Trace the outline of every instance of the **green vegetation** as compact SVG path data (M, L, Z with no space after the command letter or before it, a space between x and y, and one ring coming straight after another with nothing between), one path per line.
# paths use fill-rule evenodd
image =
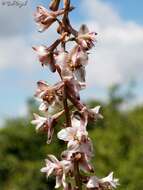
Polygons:
M90 135L94 142L95 156L92 163L95 164L96 172L99 176L106 176L110 170L115 172L115 177L119 177L121 186L117 189L122 190L139 190L143 189L143 105L139 107L135 107L131 110L125 111L120 111L121 104L125 101L124 97L114 92L118 89L114 88L110 90L110 96L108 104L100 102L103 108L101 109L105 119L97 122L95 126L94 122L89 124ZM63 143L54 138L52 145L46 145L46 135L42 134L36 134L34 127L30 123L31 117L31 112L36 109L36 105L31 101L29 101L29 117L6 120L4 127L0 129L0 190L52 190L54 186L54 178L51 178L47 181L46 177L38 171L44 164L43 160L44 160L46 154L55 152L53 153L58 156L61 151L64 147ZM93 107L99 104L99 102L90 101L89 106ZM58 131L58 125L56 129Z

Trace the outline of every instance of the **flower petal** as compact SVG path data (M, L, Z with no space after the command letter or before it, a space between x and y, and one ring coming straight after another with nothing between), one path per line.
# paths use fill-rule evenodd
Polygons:
M77 129L72 127L68 127L64 129L63 129L59 132L58 132L57 136L60 140L67 141L74 140L74 138L76 134Z
M54 163L59 164L59 160L53 155L48 155L48 158Z
M98 178L96 176L92 176L92 178L91 176L87 184L87 188L99 188Z
M60 187L62 183L62 176L60 175L58 176L56 176L56 183L55 187L56 189Z

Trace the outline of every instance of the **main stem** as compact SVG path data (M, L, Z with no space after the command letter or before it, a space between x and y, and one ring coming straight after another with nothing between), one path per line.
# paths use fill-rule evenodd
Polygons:
M63 101L65 113L66 125L66 127L71 127L71 122L70 113L67 100L67 92L66 83L64 86L64 97Z
M63 101L65 113L66 122L66 126L68 127L70 126L71 128L71 121L69 109L67 99L67 92L66 83L64 86L64 99ZM74 173L76 186L77 190L82 190L82 183L80 175L79 166L79 162L80 161L76 160L74 162Z
M77 190L82 190L82 181L80 175L79 166L79 162L75 160L74 163L74 167L75 181Z

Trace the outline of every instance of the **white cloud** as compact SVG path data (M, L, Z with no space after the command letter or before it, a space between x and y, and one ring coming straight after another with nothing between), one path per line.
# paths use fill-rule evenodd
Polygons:
M97 85L108 86L114 83L122 82L126 83L129 80L133 78L137 80L143 80L142 72L143 70L143 26L138 25L132 21L126 21L122 19L115 9L108 4L100 0L91 0L90 2L87 0L83 0L81 7L83 12L89 10L86 20L87 25L92 29L99 33L97 37L98 42L96 45L96 49L92 52L91 57L91 63L88 67L88 72L87 76L89 85Z
M25 70L28 72L32 66L35 59L35 55L32 53L32 49L28 43L26 41L23 36L17 36L13 37L9 36L11 37L1 38L0 39L0 67L1 71L3 69L17 68L22 71L26 71Z

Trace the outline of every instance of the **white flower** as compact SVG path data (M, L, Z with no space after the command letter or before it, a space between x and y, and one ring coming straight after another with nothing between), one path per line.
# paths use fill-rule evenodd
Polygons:
M44 160L46 161L46 167L42 168L41 171L42 172L46 173L48 178L51 174L52 174L56 176L56 183L55 188L59 188L62 184L64 188L65 187L67 186L66 179L67 174L71 171L73 166L72 165L70 161L64 160L61 161L57 160L57 158L53 155L48 155L48 159Z
M47 132L47 138L48 136L47 143L49 144L51 142L54 131L54 127L56 119L55 117L47 117L49 118L42 117L37 114L34 114L35 119L30 122L35 125L36 125L36 129L37 131L41 130L42 131Z
M39 116L39 115L34 113L34 117L35 119L30 122L34 125L36 125L36 129L38 132L39 129L43 127L43 124L44 126L47 120L47 118Z
M88 60L88 56L87 52L80 48L82 47L79 46L75 46L70 53L68 59L67 58L68 66L73 73L75 78L80 82L85 82L85 76L86 75L85 68L86 64L87 66Z
M88 115L88 119L90 119L96 121L98 119L103 119L103 116L99 113L100 109L100 106L97 106L91 109L86 108L88 107L84 107L81 111L84 115Z
M100 179L95 176L90 177L90 178L87 184L87 188L95 188L100 190L100 189L104 188L106 190L113 188L116 188L119 184L118 180L119 182L119 180L115 178L113 178L113 172L111 172L107 177Z
M101 184L102 183L106 183L106 182L110 184L111 187L116 188L117 185L119 185L119 179L113 178L113 172L111 172L107 177L100 179Z
M42 66L47 65L45 66L49 66L49 67L52 72L55 72L56 70L55 62L54 53L50 51L51 50L47 47L43 45L41 45L37 47L32 47L34 51L35 50L38 55L39 61L40 61Z
M89 32L89 31L86 25L82 25L79 32L77 39L77 41L80 46L83 50L87 50L91 49L94 45L94 40L95 42L97 33L95 32Z
M42 6L38 6L34 15L35 20L39 27L39 32L42 32L49 28L56 20L56 18L64 13L64 10L61 10L48 12L48 10Z
M32 124L36 125L36 130L39 131L41 130L42 131L46 132L47 134L48 139L47 140L48 145L51 142L54 131L54 126L56 125L57 121L58 118L62 115L64 111L60 111L62 112L59 112L55 114L50 117L42 117L37 114L34 113L34 120L31 121Z
M72 160L75 154L76 155L78 153L81 155L79 159L79 165L80 169L84 170L85 172L89 172L93 171L92 167L89 163L90 160L93 154L92 152L93 152L91 140L88 137L88 132L86 131L87 119L81 116L80 118L76 118L74 115L71 120L72 126L73 127L68 127L64 129L63 129L57 134L58 138L67 142L68 142L67 147L68 148L67 150L63 152L62 157L67 160Z
M46 111L50 108L48 107L53 107L57 105L60 105L63 95L63 82L60 82L52 86L48 85L45 81L38 81L37 84L38 87L37 88L35 95L41 102L41 104L39 108L40 111Z
M87 137L88 135L88 131L87 133L85 126L83 125L85 124L81 122L83 121L76 118L74 116L71 121L72 123L72 127L68 127L64 129L63 128L60 132L59 131L57 135L60 140L63 140L69 142L70 145L72 141L76 141L78 142L82 141L82 137L84 136Z

